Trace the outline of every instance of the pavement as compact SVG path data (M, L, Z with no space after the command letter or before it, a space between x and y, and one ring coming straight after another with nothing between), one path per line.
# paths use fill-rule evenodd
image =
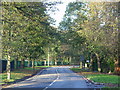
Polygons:
M75 73L68 68L72 68L68 66L61 66L59 67L51 67L41 71L37 74L34 76L23 81L19 82L18 83L7 86L6 88L43 88L43 90L45 90L51 88L67 88L65 89L70 88L74 88L72 89L79 88L100 88L104 86L96 85L98 86L89 83L87 82L86 81L83 77L84 76L81 76Z

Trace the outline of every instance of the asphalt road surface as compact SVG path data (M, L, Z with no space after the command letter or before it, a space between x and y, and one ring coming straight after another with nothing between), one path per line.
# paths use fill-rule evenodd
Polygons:
M102 86L89 85L91 84L87 83L86 82L83 78L83 77L75 73L69 69L71 67L66 66L63 66L59 67L54 67L48 68L44 70L41 72L40 72L36 75L30 78L15 84L9 86L6 88L43 88L45 90L51 88L99 88Z

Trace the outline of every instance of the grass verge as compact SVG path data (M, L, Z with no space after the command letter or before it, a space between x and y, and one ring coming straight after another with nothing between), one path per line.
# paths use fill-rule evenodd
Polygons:
M35 67L47 68L52 66L37 66Z
M120 81L120 76L114 75L110 75L97 72L88 72L88 70L84 70L79 68L71 68L71 70L79 74L84 76L88 79L92 81L100 83L104 83L106 87L118 87L118 84L120 84L119 79Z
M46 68L48 67L44 67L40 66L42 67L35 67L34 69L30 67L22 68L24 69L19 69L12 71L11 72L11 79L9 80L7 80L7 73L5 72L0 74L0 78L2 78L2 82L0 84L4 85L2 86L6 85L16 82L23 80L32 76L41 70L45 68Z

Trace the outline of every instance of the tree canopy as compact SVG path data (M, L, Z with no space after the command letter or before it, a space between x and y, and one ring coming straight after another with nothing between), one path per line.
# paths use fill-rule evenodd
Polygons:
M48 60L48 64L49 66L49 61L59 61L63 63L73 64L78 65L82 62L82 65L84 69L86 63L87 63L90 69L94 71L107 72L114 72L116 67L120 66L119 65L118 52L119 45L119 41L118 37L119 33L118 24L119 20L118 15L119 17L118 10L118 3L106 2L91 2L87 3L79 2L72 2L67 5L66 9L65 14L62 21L60 23L58 28L52 27L54 26L50 25L55 23L54 19L49 16L48 10L54 11L57 9L53 6L62 2L60 2L48 3L44 2L2 2L2 23L3 27L2 36L2 44L3 50L2 48L3 55L2 53L2 58L7 60L7 67L8 79L10 79L10 62L13 60L17 60L22 62L26 61L24 60L32 61L33 63L33 67L34 69L34 61L37 60ZM23 62L20 66L24 68Z

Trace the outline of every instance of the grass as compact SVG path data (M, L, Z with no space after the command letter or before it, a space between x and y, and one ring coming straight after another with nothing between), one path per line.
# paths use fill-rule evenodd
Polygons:
M115 88L107 87L103 87L102 90L120 90L120 87L113 87Z
M77 72L88 72L89 70L88 69L84 69L76 68L71 68L72 71Z
M93 81L95 82L104 83L118 84L119 84L120 76L114 75L103 74L98 72L88 72L88 70L86 71L87 70L83 70L79 68L71 68L72 71L73 69L73 71L78 73Z
M31 76L36 73L36 72L41 70L42 69L44 68L42 67L47 68L48 67L41 66L41 67L35 67L35 69L34 69L30 67L31 68L27 67L23 69L19 69L12 71L11 72L11 79L9 80L7 80L7 73L5 72L0 74L0 78L2 78L2 83L0 83L1 84L8 84L9 82L13 82L19 79L21 79L27 76Z
M84 76L86 76L86 77L95 82L106 83L118 84L118 77L120 80L120 77L116 76L117 75L113 75L99 74L89 74Z
M80 72L82 70L79 68L71 68L72 71L76 72Z
M50 67L52 66L37 66L35 67L40 67L45 68Z

